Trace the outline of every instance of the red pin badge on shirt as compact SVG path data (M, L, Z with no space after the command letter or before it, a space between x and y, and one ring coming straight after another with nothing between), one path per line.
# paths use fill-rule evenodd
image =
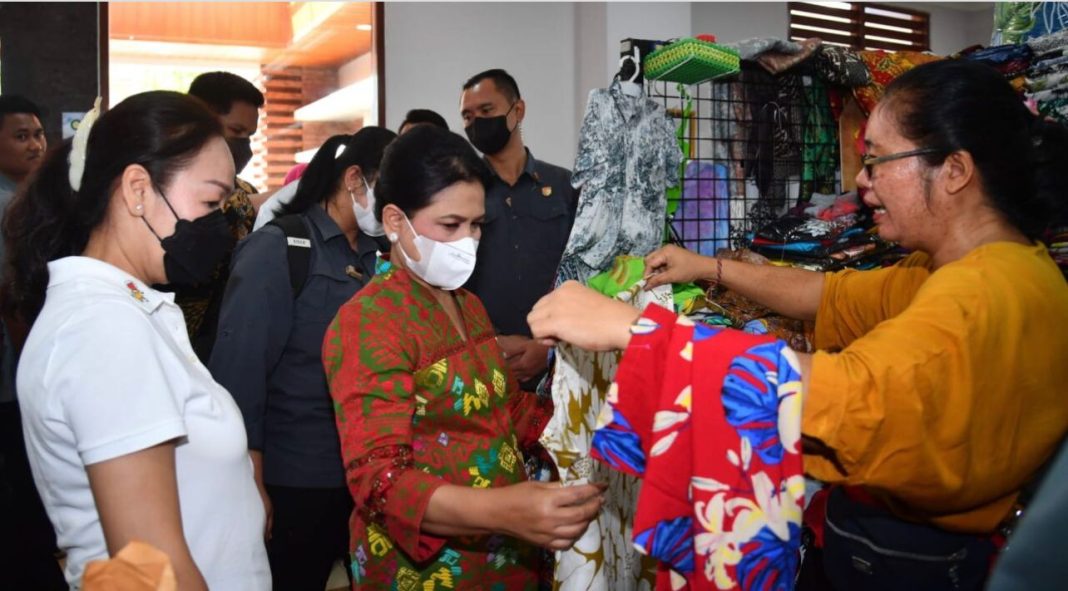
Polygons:
M549 197L551 196L553 191L551 186L546 185L541 188L541 192L544 198L545 197Z
M128 281L126 286L130 291L130 295L136 300L140 302L144 302L145 298L143 293L132 281Z

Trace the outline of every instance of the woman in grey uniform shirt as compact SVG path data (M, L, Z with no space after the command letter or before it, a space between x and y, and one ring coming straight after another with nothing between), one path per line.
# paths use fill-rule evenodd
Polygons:
M318 151L302 177L293 200L281 208L274 221L247 237L236 249L220 315L217 341L209 365L212 375L231 392L243 413L256 480L268 514L268 553L276 591L324 589L334 561L347 555L348 519L353 505L346 487L333 410L321 360L322 341L327 327L341 305L352 297L374 274L376 252L384 246L373 237L383 234L373 215L373 189L384 149L397 135L380 127L365 127L355 134L331 137Z

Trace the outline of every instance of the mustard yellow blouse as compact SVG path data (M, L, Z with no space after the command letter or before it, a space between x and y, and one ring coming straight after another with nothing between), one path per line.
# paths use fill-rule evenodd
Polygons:
M1068 428L1068 285L1043 246L1001 242L984 245L933 272L928 255L916 253L892 267L874 271L827 273L816 323L814 356L801 430L833 449L842 470L823 456L805 456L805 471L820 480L865 486L899 515L958 531L989 532L1008 514L1019 490L1054 450Z

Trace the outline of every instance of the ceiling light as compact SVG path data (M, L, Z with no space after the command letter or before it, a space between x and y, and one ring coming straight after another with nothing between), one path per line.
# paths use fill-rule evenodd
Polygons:
M356 29L362 31L371 31L373 27L369 24L360 24L355 26Z

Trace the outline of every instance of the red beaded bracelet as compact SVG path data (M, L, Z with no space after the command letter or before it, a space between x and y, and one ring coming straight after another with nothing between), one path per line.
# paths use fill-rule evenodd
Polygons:
M714 280L709 289L713 289L718 288L720 284L722 279L722 259L716 258L716 276Z

